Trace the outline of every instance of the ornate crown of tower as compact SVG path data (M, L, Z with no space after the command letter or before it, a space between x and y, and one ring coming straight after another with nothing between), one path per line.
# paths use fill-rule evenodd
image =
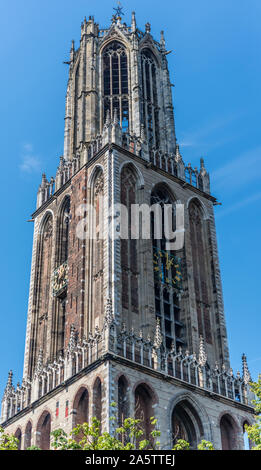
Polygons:
M2 419L12 427L19 420L25 421L33 402L39 419L35 424L42 447L47 445L42 436L51 425L51 416L49 399L56 395L56 418L61 402L68 427L89 418L89 403L105 427L109 427L109 404L114 400L118 403L120 420L129 413L148 416L160 399L159 391L164 389L165 394L160 409L169 409L172 396L184 389L187 396L192 389L200 398L208 393L226 400L226 406L236 407L239 402L243 413L249 413L249 375L245 355L243 359L243 378L230 369L216 238L213 206L217 201L210 193L209 175L201 158L199 169L185 164L176 141L172 97L172 86L169 76L166 47L163 31L159 42L152 37L150 23L145 24L145 32L138 30L134 13L129 27L123 22L118 8L108 29L100 29L92 17L82 23L79 49L72 41L66 99L64 148L55 177L48 181L44 173L37 195L37 207L32 217L35 222L25 352L23 383L14 389L10 373L3 401ZM131 237L131 227L122 223L120 216L123 206L132 221L132 205L139 205L142 217L146 218L145 207L171 205L174 219L176 203L184 206L184 244L175 252L167 248L166 239L155 237L154 215L148 212L152 228L151 237ZM186 409L180 405L177 413L171 404L171 424L162 410L162 428L168 430L162 438L171 445L178 426L178 436L211 436L211 425L202 426L206 421L205 414L192 409L192 400ZM189 429L188 421L180 422L183 412L193 416L195 430ZM86 236L90 227L94 236Z

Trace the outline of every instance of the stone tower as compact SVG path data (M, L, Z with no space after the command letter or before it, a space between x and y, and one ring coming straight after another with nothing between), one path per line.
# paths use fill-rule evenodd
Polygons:
M22 449L34 444L46 450L50 445L50 431L61 427L69 433L76 424L97 416L101 421L103 430L111 430L111 402L116 401L119 424L127 416L142 417L145 435L150 431L150 415L158 418L162 447L169 449L179 437L188 440L193 448L203 438L212 441L216 449L243 449L243 424L252 422L251 398L248 385L250 378L245 355L243 358L243 374L233 372L230 365L223 305L213 206L218 202L210 193L209 177L202 158L198 169L184 163L176 140L172 96L164 35L163 31L159 42L152 37L150 23L145 24L145 32L138 29L133 12L130 27L123 23L119 8L108 29L100 29L92 16L82 22L80 44L77 50L73 40L70 54L65 116L64 155L60 157L56 177L49 180L43 175L37 196L37 208L33 215L34 231L23 380L14 388L10 371L2 403L2 423L8 432L16 433ZM174 243L180 232L183 242L170 249L166 235L156 236L166 220L164 209L170 207L172 222L176 223L178 206L182 209L183 230L174 234ZM140 234L147 223L151 229L149 236Z

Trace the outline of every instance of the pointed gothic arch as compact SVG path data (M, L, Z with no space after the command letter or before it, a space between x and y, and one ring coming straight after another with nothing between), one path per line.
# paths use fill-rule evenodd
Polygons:
M199 336L202 335L208 344L212 344L212 337L210 301L210 294L208 282L208 262L208 256L209 258L205 219L202 204L197 198L193 198L189 203L188 208L190 232L190 237L192 252L193 275L196 303L198 326L198 330Z
M175 445L178 440L181 439L188 441L192 449L196 449L199 442L203 439L204 435L204 427L202 421L202 413L198 407L189 397L185 396L177 400L173 408L171 415L171 445ZM207 432L207 425L208 424L204 423L206 430Z
M150 47L143 47L140 52L140 63L142 83L142 96L141 109L142 119L148 144L150 150L159 148L160 137L159 132L159 112L158 79L158 62Z
M127 380L125 376L121 375L118 379L118 425L119 427L123 425L125 419L129 417L129 400L128 393L129 385Z
M130 160L125 160L127 161L122 162L119 168L119 174L121 175L122 172L126 166L136 175L137 181L137 189L143 189L145 184L143 175L141 171L138 167L134 162Z
M45 410L41 415L38 421L36 429L37 433L37 440L36 445L41 448L39 449L45 450L49 450L50 448L50 443L51 421L51 415L49 411Z
M123 166L120 176L120 202L127 209L128 219L127 236L121 239L121 258L122 280L122 309L126 312L124 314L139 313L139 271L138 248L138 240L132 238L131 233L131 206L138 203L137 197L138 181L136 169L130 164Z
M18 438L18 450L21 450L22 434L21 428L19 427L18 427L14 435L17 440Z
M97 418L100 422L102 426L102 383L100 377L97 377L93 385L93 417Z
M70 196L66 195L63 199L60 205L57 216L56 227L56 238L55 261L55 272L58 282L53 284L53 290L54 300L53 309L52 326L55 333L52 338L51 345L51 354L53 358L58 357L64 354L65 340L65 315L67 295L68 258L69 244L69 236L70 214L71 207Z
M154 411L153 408L156 403L156 397L154 392L148 384L144 383L139 383L136 387L134 391L135 407L135 419L141 420L139 427L143 430L143 434L144 433L140 440L146 439L151 440L150 434L152 430L151 419L154 415Z
M183 345L184 327L181 316L180 293L182 285L182 258L184 255L184 248L178 252L168 249L168 241L165 235L165 206L172 207L172 218L168 221L172 223L171 231L175 231L176 227L176 218L175 197L172 191L166 183L159 183L153 187L150 201L151 205L160 209L151 212L152 253L153 259L152 259L154 275L155 304L156 320L159 321L165 342L165 346L169 350L174 347L177 350Z
M221 440L222 450L237 450L238 448L238 426L233 417L228 413L224 413L221 417L220 422L220 426Z
M89 393L87 387L83 386L81 386L77 392L73 401L73 424L72 428L73 428L80 424L87 423L88 423L89 419ZM80 436L76 437L80 439Z
M32 423L30 419L27 424L25 429L24 440L24 448L25 450L32 445Z
M124 131L127 131L129 127L129 86L128 57L127 50L124 44L117 38L110 41L101 49L102 65L102 75L103 79L102 83L103 107L103 124L105 124L107 115L109 114L110 118L113 119L116 110L120 125Z
M53 214L51 211L47 211L41 221L39 228L39 232L37 246L35 286L35 294L33 298L32 318L32 322L31 326L32 330L32 338L34 338L34 347L30 349L29 372L31 377L39 354L40 349L42 349L44 360L46 360L48 355L47 348L47 328L51 296L52 265L53 247Z

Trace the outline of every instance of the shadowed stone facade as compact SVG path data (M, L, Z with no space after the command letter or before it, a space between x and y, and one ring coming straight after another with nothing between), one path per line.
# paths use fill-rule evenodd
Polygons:
M76 51L73 41L70 55L65 117L64 154L60 160L55 178L48 180L44 174L37 196L37 208L33 215L34 231L23 380L15 389L10 372L2 403L2 424L8 432L16 433L23 449L31 445L38 445L44 449L50 448L50 431L61 427L68 433L78 423L86 421L95 415L101 419L103 430L112 430L110 403L118 403L118 424L127 416L143 417L145 434L149 432L149 417L153 414L158 420L163 448L169 449L178 438L187 439L194 448L202 438L212 441L216 449L243 449L243 424L253 422L249 385L250 377L245 356L243 356L243 374L233 372L230 366L213 207L217 202L210 192L209 175L201 158L199 170L184 163L175 135L172 95L163 31L160 42L154 41L149 23L143 32L138 30L134 12L129 27L116 15L108 29L100 29L92 17L82 23L80 45ZM130 216L132 204L151 206L156 201L184 205L185 245L173 256L151 238L115 239L112 235L122 230L119 214L121 204L127 207ZM171 263L163 266L161 259L170 255ZM92 228L95 237L91 240L85 231ZM160 265L166 273L158 275Z

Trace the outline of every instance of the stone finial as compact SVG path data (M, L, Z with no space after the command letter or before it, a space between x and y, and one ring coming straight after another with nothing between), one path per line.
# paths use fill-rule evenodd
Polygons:
M146 140L145 129L144 125L142 122L141 127L140 136L142 141L145 141Z
M76 329L74 324L72 324L70 328L70 335L68 347L69 351L73 351L75 349L76 345Z
M5 392L7 393L11 391L12 391L13 387L13 373L11 369L8 374L7 384L6 385Z
M70 52L70 62L73 62L74 61L75 53L75 44L74 40L72 40Z
M155 335L154 338L154 345L158 350L161 346L163 341L161 329L160 320L161 319L157 318L156 325Z
M166 44L165 42L164 31L161 31L161 37L160 42L162 51L163 50L165 50L165 44Z
M41 371L43 367L43 350L41 347L39 350L36 366L36 372L41 372Z
M111 298L107 298L106 304L105 315L105 321L106 325L110 325L113 322L114 318L112 307L112 300Z
M117 108L114 108L113 120L113 124L116 125L118 125L119 121L118 116L118 112Z
M63 156L60 156L60 161L59 168L63 168L64 166L65 161Z
M204 176L206 174L206 170L204 162L204 160L202 157L200 160L200 174Z
M247 362L247 359L245 354L243 354L242 357L242 374L243 380L246 385L251 381L251 378Z
M177 163L182 161L182 157L180 153L179 145L177 143L176 145L175 160Z
M202 335L200 335L199 350L199 363L203 368L206 364L207 360L207 355L205 349L205 344L204 339Z
M136 30L136 18L134 10L132 13L131 29L132 32L135 32Z
M110 125L111 121L110 110L108 109L106 114L106 118L105 125L108 127Z
M148 21L148 23L146 23L145 27L145 31L148 35L151 31L151 25Z
M47 180L46 175L45 173L42 174L41 187L44 188L45 188L47 184Z

